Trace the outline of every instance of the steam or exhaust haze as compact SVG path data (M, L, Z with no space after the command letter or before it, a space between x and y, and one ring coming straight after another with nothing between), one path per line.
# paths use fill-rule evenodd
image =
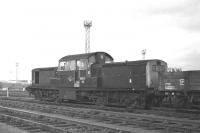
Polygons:
M108 0L103 0L99 1L95 0L75 0L71 1L61 0L16 0L2 0L0 3L0 43L1 47L0 58L1 63L0 68L0 79L15 79L16 71L16 62L19 62L18 71L18 79L31 79L31 69L39 67L44 67L57 66L59 58L69 54L75 54L84 53L85 43L85 30L82 22L86 19L92 20L93 24L91 28L91 51L105 51L112 55L116 61L135 60L142 59L141 49L147 49L146 59L150 59L154 58L161 59L167 62L170 67L180 67L184 70L200 69L200 0Z

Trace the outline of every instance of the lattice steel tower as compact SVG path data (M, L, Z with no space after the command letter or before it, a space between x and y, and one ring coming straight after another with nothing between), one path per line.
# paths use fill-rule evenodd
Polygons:
M92 25L92 21L86 20L84 22L84 26L86 30L85 41L85 53L89 53L90 51L90 28Z

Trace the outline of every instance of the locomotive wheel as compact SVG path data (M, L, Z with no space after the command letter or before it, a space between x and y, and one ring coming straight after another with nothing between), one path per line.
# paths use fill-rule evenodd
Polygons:
M173 103L173 107L178 108L180 108L187 107L189 103L189 101L187 97L183 95L179 95L181 96L176 96L176 97Z
M160 107L161 106L163 101L165 97L165 95L161 93L162 94L154 95L154 96L152 105L158 107Z
M127 101L128 103L126 107L129 109L136 109L134 108L141 109L145 109L146 107L146 98L144 93L142 92L138 92L140 93L135 93L130 96L132 97L127 98Z
M34 92L34 95L35 99L40 100L41 100L42 96L40 90L38 89L36 89L32 92Z
M104 97L98 97L96 100L96 104L102 106L106 105L107 101L108 100Z

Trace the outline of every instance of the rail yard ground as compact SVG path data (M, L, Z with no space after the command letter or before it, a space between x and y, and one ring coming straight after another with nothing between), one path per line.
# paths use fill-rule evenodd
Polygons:
M18 128L8 125L4 123L0 123L0 132L3 133L29 133L27 131L21 130Z
M112 110L112 108L108 111L98 108L90 108L91 105L65 104L66 105L61 104L46 102L37 101L30 98L18 98L20 97L6 98L5 97L0 99L0 105L1 119L6 123L24 130L27 132L76 132L83 133L81 132L102 133L106 132L109 133L126 133L137 132L148 133L152 132L181 133L183 132L188 133L196 133L200 132L200 117L199 113L187 113L175 112L170 109L166 111L162 110L136 110L131 112L126 112L123 110ZM25 125L29 122L32 124Z

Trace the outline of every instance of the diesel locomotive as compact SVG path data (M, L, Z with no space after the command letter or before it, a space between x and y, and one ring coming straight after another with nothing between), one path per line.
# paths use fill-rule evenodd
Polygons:
M105 52L95 52L83 54L70 55L63 57L59 60L58 67L37 68L32 70L32 84L25 89L31 94L34 95L36 99L44 100L59 101L76 101L84 103L88 103L108 105L131 106L129 105L140 106L144 106L151 105L155 100L154 96L159 90L163 75L167 69L167 63L164 61L156 59L148 60L129 61L121 62L114 62L112 56Z

